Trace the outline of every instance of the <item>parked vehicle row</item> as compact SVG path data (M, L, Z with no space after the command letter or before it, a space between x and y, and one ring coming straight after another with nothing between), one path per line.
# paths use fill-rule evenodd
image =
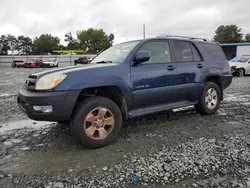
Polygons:
M234 58L230 60L229 61L231 69L231 73L235 76L240 77L247 75L249 75L250 73L250 55L243 55L241 56L237 56Z
M14 60L12 63L12 67L16 67L33 68L50 67L58 67L58 63L56 59L50 59L43 61L39 59L29 59L27 60Z

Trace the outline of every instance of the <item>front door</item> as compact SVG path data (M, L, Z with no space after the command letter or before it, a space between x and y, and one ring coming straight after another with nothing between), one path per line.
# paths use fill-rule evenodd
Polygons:
M154 105L163 103L167 103L177 97L173 87L176 85L176 79L177 73L176 64L172 63L172 59L168 40L154 40L154 41L150 41L143 44L139 51L147 51L150 55L150 60L141 64L132 66L131 69L131 78L133 90L133 95L134 103L136 107L140 107Z

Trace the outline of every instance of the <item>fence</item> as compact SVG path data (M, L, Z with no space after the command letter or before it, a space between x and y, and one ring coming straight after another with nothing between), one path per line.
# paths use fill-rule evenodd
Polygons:
M44 61L50 59L57 59L59 65L60 63L73 65L74 64L74 60L79 59L77 58L85 56L92 57L96 55L91 54L87 54L85 55L26 55L28 56L22 55L17 55L11 56L13 55L4 56L0 56L0 64L2 63L6 64L10 64L15 60L23 60L25 61L29 59L40 59Z

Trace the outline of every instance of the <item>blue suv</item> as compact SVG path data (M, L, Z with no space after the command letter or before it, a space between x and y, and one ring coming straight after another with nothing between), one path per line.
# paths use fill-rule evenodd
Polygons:
M97 148L102 147L112 142L117 136L121 129L123 120L135 117L171 109L193 105L200 114L207 115L214 114L218 109L223 98L223 90L231 85L232 79L230 67L228 62L220 46L216 43L204 39L178 36L162 36L154 38L131 41L115 45L102 52L89 64L85 65L64 67L32 74L28 77L24 88L20 89L18 93L18 103L21 109L33 120L64 122L68 122L73 133L80 142L87 147L92 148Z

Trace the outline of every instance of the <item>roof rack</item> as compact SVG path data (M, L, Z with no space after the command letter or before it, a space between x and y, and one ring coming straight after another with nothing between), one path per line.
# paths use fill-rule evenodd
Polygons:
M207 42L208 40L209 39L194 37L183 36L173 35L159 35L156 37L163 37L172 38L170 37L175 38L183 38L193 40L202 40Z

